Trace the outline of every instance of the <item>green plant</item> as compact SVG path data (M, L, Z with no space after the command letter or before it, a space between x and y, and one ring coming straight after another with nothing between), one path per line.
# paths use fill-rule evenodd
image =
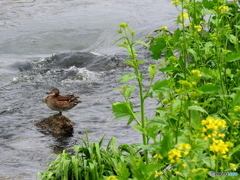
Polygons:
M181 27L170 33L165 26L160 29L155 31L155 36L149 37L149 49L152 53L152 59L162 59L161 66L158 70L165 75L165 79L153 81L159 66L150 64L149 68L153 73L153 77L149 72L150 78L149 85L144 92L142 82L144 75L140 72L140 67L147 61L138 61L134 47L138 43L148 46L141 41L134 41L134 34L126 23L121 24L119 33L123 36L119 39L124 41L120 46L126 48L131 60L125 60L134 70L134 74L126 74L121 78L120 82L127 82L133 79L137 79L141 102L143 108L145 98L150 97L155 98L161 105L156 108L156 115L153 119L149 120L145 117L144 111L140 110L140 116L145 118L143 123L137 118L138 113L134 113L134 105L128 100L135 87L131 86L124 86L119 90L125 99L125 102L117 102L113 104L113 112L116 118L122 118L129 117L128 125L135 119L138 125L132 126L143 134L143 146L145 150L145 157L144 162L150 165L155 162L153 161L154 157L158 159L159 165L159 169L155 172L155 177L159 176L163 179L184 179L188 178L193 179L204 179L209 177L209 172L225 172L236 171L239 166L239 139L235 136L239 136L239 91L239 62L240 58L239 47L239 8L236 2L229 3L225 1L214 0L212 1L176 0L171 3L180 9L180 13L176 21ZM174 167L171 171L166 170L165 164L170 164ZM231 178L229 177L217 177L220 179ZM148 140L144 142L144 136ZM154 143L149 143L149 139Z
M235 172L240 173L239 167L240 145L239 135L240 121L240 72L239 68L240 62L239 35L240 27L240 17L238 1L229 2L221 0L204 0L200 1L192 0L176 0L171 3L179 9L180 13L176 20L180 27L170 33L165 25L144 39L135 40L135 32L129 28L128 24L122 22L118 32L121 36L116 42L126 49L130 59L124 60L134 72L125 74L120 78L120 83L129 83L117 90L124 96L124 102L116 102L111 106L116 119L128 118L128 125L134 122L133 128L142 134L142 144L116 146L116 139L112 138L106 148L102 147L102 140L98 143L93 143L83 140L83 144L75 147L75 153L73 157L64 151L55 161L50 163L46 172L41 174L41 179L96 179L119 180L132 179L136 180L173 179L210 179L211 172ZM147 60L139 60L136 45L145 45L152 53L152 57L157 63L148 65L148 73L143 73L142 67L146 67ZM151 119L146 116L145 107L145 101L148 97L156 100L155 116ZM137 91L141 108L137 109L135 104L131 100L131 95ZM236 176L216 176L215 179L236 179ZM156 79L157 73L164 75L164 79ZM131 80L136 80L137 86L132 85Z

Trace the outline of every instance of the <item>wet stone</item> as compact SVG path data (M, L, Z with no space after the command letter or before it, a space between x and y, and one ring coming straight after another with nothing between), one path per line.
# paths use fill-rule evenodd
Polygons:
M72 134L73 132L73 124L70 120L70 119L65 116L61 115L52 115L54 116L49 116L49 117L44 119L40 121L35 123L36 126L49 131L55 134L64 135L68 134Z

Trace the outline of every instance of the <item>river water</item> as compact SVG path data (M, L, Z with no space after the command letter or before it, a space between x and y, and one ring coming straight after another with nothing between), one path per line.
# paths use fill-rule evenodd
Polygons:
M29 180L36 179L37 171L44 171L47 162L52 161L48 157L53 153L59 153L64 149L80 143L80 137L84 137L87 129L92 141L99 141L104 134L106 141L115 136L119 144L141 142L140 134L132 130L130 126L126 126L126 120L114 120L111 108L111 103L124 100L114 88L119 86L118 81L122 74L131 70L121 62L125 55L124 50L111 44L118 38L117 31L117 25L122 22L130 23L131 28L137 31L137 37L144 37L150 32L162 26L175 27L173 21L178 13L174 6L170 6L170 0L91 0L0 0L0 96L1 100L0 109L0 179ZM72 137L55 136L34 126L34 123L54 114L44 103L45 92L57 87L63 94L72 93L78 95L83 102L71 110L63 113L74 123L74 133ZM148 101L147 110L155 109L156 102ZM140 57L145 58L149 57L141 49ZM133 95L133 101L139 106L137 99Z

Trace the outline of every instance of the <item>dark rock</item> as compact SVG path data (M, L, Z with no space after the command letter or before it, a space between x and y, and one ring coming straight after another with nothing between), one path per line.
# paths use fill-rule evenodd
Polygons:
M73 123L66 117L62 115L54 115L35 123L35 125L43 129L45 129L55 134L63 134L61 135L68 134L72 134L73 132Z

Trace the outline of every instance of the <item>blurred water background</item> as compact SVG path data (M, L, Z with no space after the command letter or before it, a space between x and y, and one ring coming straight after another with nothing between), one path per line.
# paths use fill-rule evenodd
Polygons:
M0 0L0 97L2 101L0 105L0 179L29 180L36 179L37 171L44 171L46 163L50 161L49 155L60 152L64 149L80 143L80 137L85 137L85 131L88 130L92 141L99 141L104 134L106 141L115 136L120 144L141 142L141 135L137 132L133 131L130 126L126 126L126 120L114 120L111 109L111 103L124 100L114 88L119 86L118 81L122 74L131 70L121 62L126 56L123 48L116 47L113 43L118 37L117 32L119 23L124 22L130 23L131 28L137 31L137 37L142 37L147 35L152 31L165 25L173 29L175 25L173 21L178 13L174 6L170 5L170 0L91 0ZM34 126L34 123L56 113L52 111L42 101L46 97L45 93L56 87L59 88L62 94L73 93L79 96L83 102L71 110L63 113L74 123L74 133L72 137L55 136ZM155 109L156 102L148 101L147 110ZM140 50L140 58L150 58L149 54L145 54L144 49ZM137 98L133 97L133 101L138 105Z

